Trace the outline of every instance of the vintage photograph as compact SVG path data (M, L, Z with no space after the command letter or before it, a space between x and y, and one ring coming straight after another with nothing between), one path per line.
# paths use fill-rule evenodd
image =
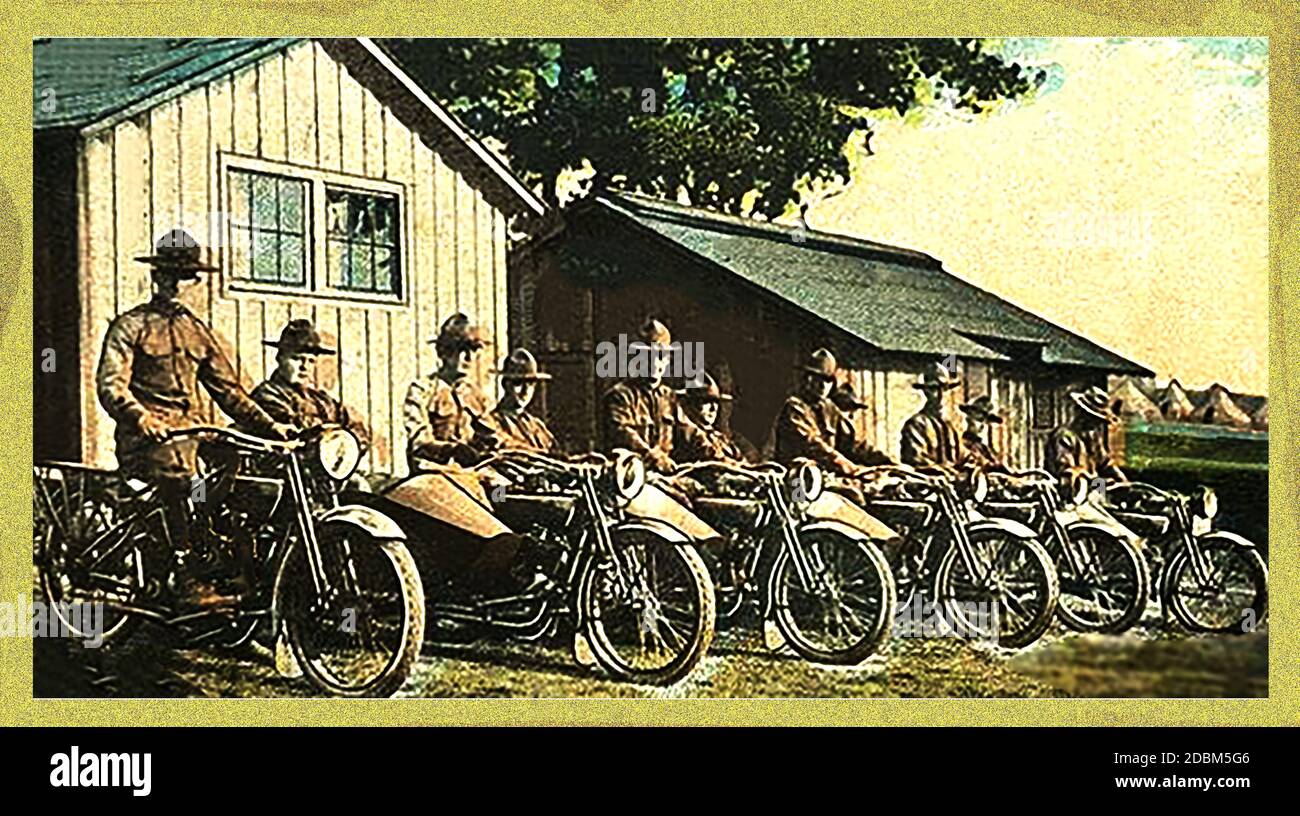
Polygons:
M1268 696L1268 39L1258 38L38 39L34 42L33 602L16 626L32 629L35 697L1239 698Z

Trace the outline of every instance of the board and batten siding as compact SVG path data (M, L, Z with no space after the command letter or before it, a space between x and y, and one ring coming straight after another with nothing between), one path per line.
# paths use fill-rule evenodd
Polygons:
M149 252L155 238L177 225L188 229L223 269L181 289L185 304L211 326L247 389L262 381L274 367L274 349L264 346L293 317L311 318L339 355L320 359L317 384L366 417L374 441L363 470L401 475L406 468L401 406L411 380L436 368L436 355L428 341L451 312L464 311L487 329L494 343L480 358L474 377L491 396L493 359L507 349L506 218L339 62L314 41L299 43L83 139L79 168L80 281L82 369L83 459L98 465L113 466L112 422L98 405L93 379L104 334L112 318L150 297L149 268L133 259ZM397 185L401 191L403 303L332 298L287 290L282 293L235 291L226 280L222 209L222 162L242 159L322 171ZM308 264L323 264L323 251L309 250ZM203 395L207 416L225 421Z

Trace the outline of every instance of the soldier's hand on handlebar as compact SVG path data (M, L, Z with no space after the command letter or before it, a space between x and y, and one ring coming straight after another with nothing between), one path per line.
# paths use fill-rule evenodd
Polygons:
M270 435L274 438L283 441L293 438L297 433L297 427L286 423L273 422L270 427Z
M162 442L166 440L170 431L166 424L160 419L151 413L146 413L139 418L138 427L139 432L149 440L155 442Z

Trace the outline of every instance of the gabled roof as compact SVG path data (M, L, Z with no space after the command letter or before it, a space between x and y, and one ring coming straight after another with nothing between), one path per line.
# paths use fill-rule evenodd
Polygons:
M1116 387L1112 389L1110 394L1112 401L1119 400L1119 413L1124 417L1139 416L1148 421L1153 422L1160 421L1163 417L1160 409L1137 380L1131 377L1124 377Z
M1124 374L1152 375L1148 369L1021 308L944 270L939 261L923 253L858 238L719 214L638 195L602 191L578 206L598 206L629 220L653 234L834 325L880 350L928 354L954 354L975 359L1008 360L1014 353L1032 350L1048 364L1084 366Z
M59 128L97 129L127 118L301 41L305 38L233 38L179 39L157 38L45 38L34 41L33 128L37 131ZM353 54L381 68L410 100L409 108L422 114L420 121L441 130L438 136L454 139L487 171L484 176L500 186L521 206L511 207L542 215L548 207L514 174L500 157L487 148L439 103L430 97L391 57L368 38L351 38L354 49L331 48L334 52Z

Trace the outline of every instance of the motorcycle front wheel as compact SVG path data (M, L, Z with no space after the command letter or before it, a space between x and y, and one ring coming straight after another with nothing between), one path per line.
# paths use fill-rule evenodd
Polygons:
M344 697L387 697L396 692L409 676L423 642L425 619L424 594L418 571L403 541L377 539L353 524L333 523L320 526L316 532L322 564L319 576L326 585L318 588L312 574L306 547L297 542L282 566L279 609L291 650L305 677L325 692Z
M1049 627L1056 612L1059 590L1055 568L1046 550L1035 540L1015 536L995 528L971 531L969 542L979 573L972 575L957 545L949 547L936 571L935 586L937 598L947 620L963 636L992 641L1003 647L1020 648L1036 641Z
M1195 632L1222 634L1242 634L1253 631L1265 620L1267 613L1267 566L1256 548L1243 546L1237 541L1211 533L1195 541L1209 568L1208 582L1202 582L1194 570L1188 550L1182 547L1169 561L1166 582L1167 601L1173 614L1183 626Z
M716 624L716 604L713 585L703 561L693 546L669 541L650 529L632 527L614 531L613 539L616 563L608 560L595 562L587 570L579 586L578 603L586 635L597 663L616 679L647 685L669 685L683 679L701 660L713 638Z
M805 584L788 550L783 549L774 564L769 582L775 623L786 641L804 660L835 665L856 665L875 653L889 634L895 608L895 586L891 571L883 555L870 541L853 539L830 530L799 531L798 544L812 572L811 584Z
M1068 530L1071 546L1078 564L1077 569L1064 553L1055 560L1061 589L1057 613L1065 626L1075 631L1113 634L1126 631L1139 621L1150 596L1150 580L1144 557L1131 541L1095 528Z

